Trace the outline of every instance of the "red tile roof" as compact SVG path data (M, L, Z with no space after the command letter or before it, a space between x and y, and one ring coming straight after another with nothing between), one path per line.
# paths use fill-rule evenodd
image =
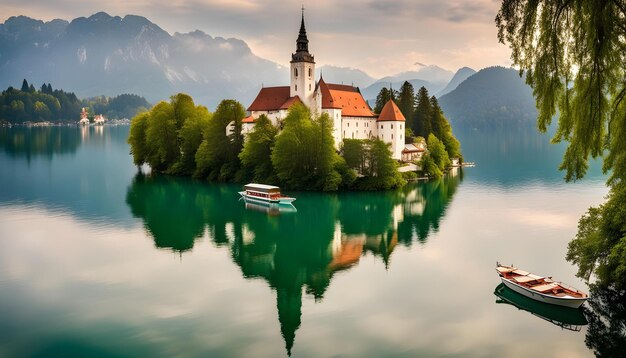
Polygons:
M251 115L247 117L242 120L242 123L254 123L255 121L255 120L252 115Z
M299 103L301 104L302 102L299 97L300 96L293 96L295 97L291 97L284 102L280 108L281 109L288 109L293 105L297 103Z
M384 106L378 118L378 121L405 121L405 118L398 107L393 101L394 100L389 100Z
M290 86L280 86L278 87L266 87L262 88L257 96L250 106L248 107L247 111L265 111L276 110L280 109L283 104L289 99L290 95Z
M326 84L323 79L320 79L318 86L322 93L322 108L329 109L327 108L342 109L342 116L353 117L375 117L375 114L371 110L358 89L350 85Z

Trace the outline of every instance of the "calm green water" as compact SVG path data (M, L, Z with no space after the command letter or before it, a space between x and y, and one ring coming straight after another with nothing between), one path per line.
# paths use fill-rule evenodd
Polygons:
M437 182L414 184L396 192L323 194L295 192L297 212L249 206L238 200L238 185L222 185L142 174L132 165L126 140L129 127L0 129L0 356L241 356L278 357L287 355L320 357L337 356L591 356L584 339L601 343L606 334L600 321L578 326L581 331L570 331L510 304L501 304L494 267L496 260L518 265L539 274L551 275L586 290L586 285L574 276L577 269L564 260L567 243L575 235L577 221L589 206L600 204L607 191L596 167L584 182L564 185L557 169L562 150L533 133L493 134L463 133L461 137L467 160L478 163Z

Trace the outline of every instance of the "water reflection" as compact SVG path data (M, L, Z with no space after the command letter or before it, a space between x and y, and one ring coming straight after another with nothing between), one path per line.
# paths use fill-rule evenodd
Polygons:
M494 294L497 298L496 303L501 304L507 304L515 307L520 310L527 311L533 315L545 320L564 329L574 331L580 331L582 327L588 323L583 313L582 309L576 309L552 305L537 301L519 294L508 288L502 283L495 288Z
M292 205L281 205L273 203L269 204L254 203L247 201L245 203L245 208L249 210L253 210L263 212L269 215L276 216L281 214L290 213L294 213L298 210ZM243 201L243 199L239 199L239 201Z
M238 185L212 185L203 182L138 173L127 191L126 201L135 217L142 219L146 230L154 240L156 247L183 252L192 249L195 241L206 234L217 246L228 246L232 260L239 266L245 278L265 280L276 293L278 317L286 350L290 355L301 320L303 291L321 302L335 272L355 267L362 256L370 254L381 259L387 268L395 247L399 244L409 246L415 241L425 243L430 231L436 230L462 178L462 173L457 173L437 182L414 184L395 192L326 194L298 193L298 212L284 215L268 215L265 211L249 210L243 202L238 201Z
M0 127L0 146L4 152L13 157L25 157L28 161L35 156L42 156L51 159L54 154L71 154L76 152L82 141L82 137L77 128L72 128L75 130L68 130L68 128L55 126L51 127L29 127L17 126L12 128Z
M476 168L472 170L472 179L482 185L501 186L507 188L512 188L529 182L556 183L560 184L563 182L564 172L557 170L563 160L566 144L562 143L555 144L551 143L553 130L551 128L547 134L542 134L532 127L515 131L463 130L455 132L463 147L464 158L468 161L476 162ZM602 179L601 160L591 160L586 179Z
M599 357L623 357L626 351L626 289L619 289L612 285L605 287L596 284L590 286L590 298L587 302L591 308L585 311L589 324L585 341L586 345Z
M16 203L39 206L58 212L70 213L79 220L98 225L119 225L127 227L135 223L124 201L129 180L136 173L136 169L129 160L129 150L126 142L129 126L92 127L30 127L16 126L11 128L0 128L0 169L0 187L7 190L0 190L0 205Z

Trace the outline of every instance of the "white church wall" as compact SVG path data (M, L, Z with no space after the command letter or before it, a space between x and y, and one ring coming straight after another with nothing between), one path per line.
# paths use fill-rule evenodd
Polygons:
M342 138L355 139L367 139L371 137L376 137L377 133L377 128L375 119L371 117L343 117L341 125L341 134Z
M400 160L402 156L402 150L404 147L404 127L405 123L401 121L380 121L378 123L379 139L383 140L385 143L389 143L391 146L392 158Z
M265 114L274 126L277 126L279 122L283 120L286 116L288 112L287 110L280 110L276 111L251 111L251 115L256 119L260 117L261 115Z
M335 148L339 150L342 139L341 132L341 124L342 118L341 113L341 109L322 109L322 113L327 113L331 120L333 124L333 128L332 132L335 144Z
M314 78L315 74L315 64L308 62L292 62L290 67L291 69L290 93L290 97L299 96L300 99L307 107L312 108L313 101L313 95L315 88L315 82Z

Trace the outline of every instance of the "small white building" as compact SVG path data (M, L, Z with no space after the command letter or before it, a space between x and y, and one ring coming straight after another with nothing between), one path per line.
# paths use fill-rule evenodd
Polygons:
M246 134L253 130L255 120L264 113L274 125L278 125L280 121L286 117L290 107L296 103L301 103L307 106L315 117L327 112L333 123L333 136L338 150L344 138L359 139L378 138L390 144L393 159L401 160L405 141L405 118L392 100L387 103L379 115L374 114L357 87L349 85L325 83L321 75L319 81L315 82L315 67L314 56L308 52L308 40L305 29L304 16L302 17L296 50L291 56L290 77L290 86L266 87L262 88L253 102L248 108L249 116L243 120L242 133Z
M406 144L402 152L402 162L412 162L421 160L423 156L426 151L426 142L421 141L411 144Z
M86 108L84 107L83 106L81 113L81 118L79 121L79 125L83 125L83 126L91 124L88 118L88 112Z
M94 124L97 125L102 125L106 122L106 118L101 114L94 116Z

